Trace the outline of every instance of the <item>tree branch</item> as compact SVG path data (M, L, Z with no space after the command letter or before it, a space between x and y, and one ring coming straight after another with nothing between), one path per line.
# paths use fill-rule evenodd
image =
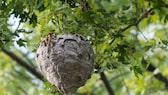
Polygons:
M120 33L125 31L133 26L136 26L137 27L141 21L145 18L147 18L147 17L153 10L153 8L151 8L148 10L143 12L141 16L139 17L141 18L139 18L135 21L136 22L125 27L118 30L117 33ZM110 43L111 44L117 39L115 38L114 37Z
M167 8L168 8L168 4L164 4L164 7Z
M168 79L160 73L156 73L158 74L154 74L154 77L160 81L162 81L165 85L165 86L168 90ZM151 64L153 63L149 63L149 67L148 65L147 70L150 72L154 72L156 69L157 68L153 65ZM147 62L143 57L142 62L142 64L147 64Z
M140 17L141 18L138 18L136 22L127 26L126 27L119 30L119 32L123 32L127 30L128 29L133 26L137 26L144 18L148 18L147 17L153 10L153 8L149 9L148 11L144 11Z
M39 79L43 81L43 77L40 73L36 71L36 69L32 67L26 62L13 53L6 50L2 48L1 50L10 57L14 60L20 65L23 67L35 76Z
M100 75L101 79L103 82L109 94L110 95L115 95L113 90L110 85L110 84L105 75L104 72L101 72Z
M160 81L162 81L165 85L165 86L168 90L168 79L161 74L162 73L156 73L158 74L154 74L154 77ZM155 66L150 63L147 69L149 72L155 72L153 71L157 68Z

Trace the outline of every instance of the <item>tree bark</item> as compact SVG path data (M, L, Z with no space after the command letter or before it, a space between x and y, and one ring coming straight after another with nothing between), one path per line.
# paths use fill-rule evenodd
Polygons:
M105 75L104 72L101 72L100 75L101 79L103 82L109 94L110 95L115 95L113 90L110 85L110 84Z

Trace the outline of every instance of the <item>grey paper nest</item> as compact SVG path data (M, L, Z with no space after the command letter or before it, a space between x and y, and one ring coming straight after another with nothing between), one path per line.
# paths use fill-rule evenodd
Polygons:
M45 77L46 77L49 82L57 87L58 91L65 95L70 94L75 92L79 87L84 85L88 78L90 78L92 70L93 70L94 57L94 53L92 48L88 40L82 36L77 34L73 34L69 33L70 34L64 34L58 35L50 34L41 41L36 53L37 54L36 59L37 64L41 71L44 76Z

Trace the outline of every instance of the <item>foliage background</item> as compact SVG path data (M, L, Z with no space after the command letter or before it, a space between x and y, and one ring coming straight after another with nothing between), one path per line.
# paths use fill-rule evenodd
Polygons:
M94 71L92 77L88 81L85 86L79 88L75 95L104 95L109 94L104 84L101 74L103 72L106 76L113 92L117 95L164 95L168 94L167 87L168 89L168 57L167 59L168 51L168 11L168 0L49 0L0 0L0 46L1 50L0 55L0 95L50 95L57 93L51 85L46 82L41 81L42 78L36 66L34 58L36 49L42 37L45 37L48 33L53 32L57 34L68 32L78 33L86 37L90 40L96 54ZM14 56L17 56L18 60Z

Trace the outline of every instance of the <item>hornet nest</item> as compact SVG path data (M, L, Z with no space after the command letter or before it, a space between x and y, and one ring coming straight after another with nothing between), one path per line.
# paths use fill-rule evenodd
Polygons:
M37 64L43 75L51 84L56 86L59 92L65 95L74 93L79 87L84 85L88 78L89 79L90 78L92 70L93 70L94 58L94 53L92 48L88 40L82 36L77 34L74 34L70 33L57 35L57 36L52 33L51 33L41 41L36 53L36 60Z

